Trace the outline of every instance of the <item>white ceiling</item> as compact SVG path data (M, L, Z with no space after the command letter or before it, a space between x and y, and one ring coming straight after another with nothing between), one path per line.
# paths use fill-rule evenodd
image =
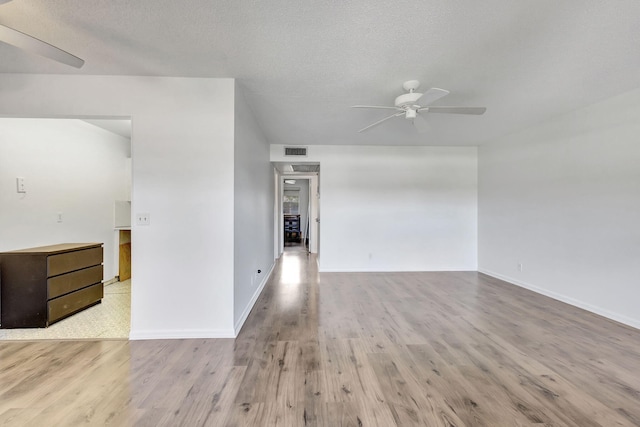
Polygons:
M271 144L337 144L462 145L477 144L640 86L640 3L636 0L549 0L527 1L501 0L407 0L385 1L357 0L269 0L168 1L164 0L14 0L0 6L0 23L41 38L86 60L81 71L0 43L0 73L64 73L168 76L237 77ZM450 90L452 94L433 105L487 106L485 116L428 115L432 130L422 135L399 117L360 135L355 131L385 116L388 112L350 109L352 104L391 104L400 91L403 80L421 79L423 90L433 86Z

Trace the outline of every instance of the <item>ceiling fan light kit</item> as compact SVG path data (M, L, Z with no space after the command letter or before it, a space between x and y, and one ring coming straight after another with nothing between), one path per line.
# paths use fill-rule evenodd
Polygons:
M419 132L424 132L426 129L424 117L418 114L423 113L463 114L472 115L481 115L486 111L486 107L468 107L448 106L446 107L430 106L430 104L449 94L448 90L436 88L432 88L423 93L416 92L420 85L419 80L410 80L403 83L403 89L408 92L396 97L394 106L385 106L355 105L351 108L384 109L389 109L398 111L394 114L357 131L362 132L380 124L387 120L404 115L406 119L412 120Z

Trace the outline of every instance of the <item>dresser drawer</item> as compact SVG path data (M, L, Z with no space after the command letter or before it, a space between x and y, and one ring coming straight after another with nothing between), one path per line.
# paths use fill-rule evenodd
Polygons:
M99 283L88 287L54 299L48 302L48 320L49 324L101 300L103 296L103 283Z
M47 280L48 298L51 299L102 281L103 277L103 266L100 265L95 266L53 277Z
M47 257L47 267L48 277L59 275L84 268L96 265L101 264L103 259L103 247L96 247L87 249L75 251L54 255Z

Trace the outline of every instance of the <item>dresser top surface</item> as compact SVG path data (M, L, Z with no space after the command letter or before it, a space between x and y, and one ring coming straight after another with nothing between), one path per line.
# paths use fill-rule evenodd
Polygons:
M59 253L67 252L77 250L87 249L102 246L104 243L64 243L60 244L23 249L11 251L2 252L1 254L45 254L49 255Z

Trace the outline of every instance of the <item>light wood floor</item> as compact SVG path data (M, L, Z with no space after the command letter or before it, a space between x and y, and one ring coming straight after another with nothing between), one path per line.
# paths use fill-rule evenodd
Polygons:
M147 426L418 426L640 426L640 332L477 273L419 273L317 274L315 260L298 251L285 254L237 339L201 340L29 342L0 342L0 424L20 426L134 425Z

